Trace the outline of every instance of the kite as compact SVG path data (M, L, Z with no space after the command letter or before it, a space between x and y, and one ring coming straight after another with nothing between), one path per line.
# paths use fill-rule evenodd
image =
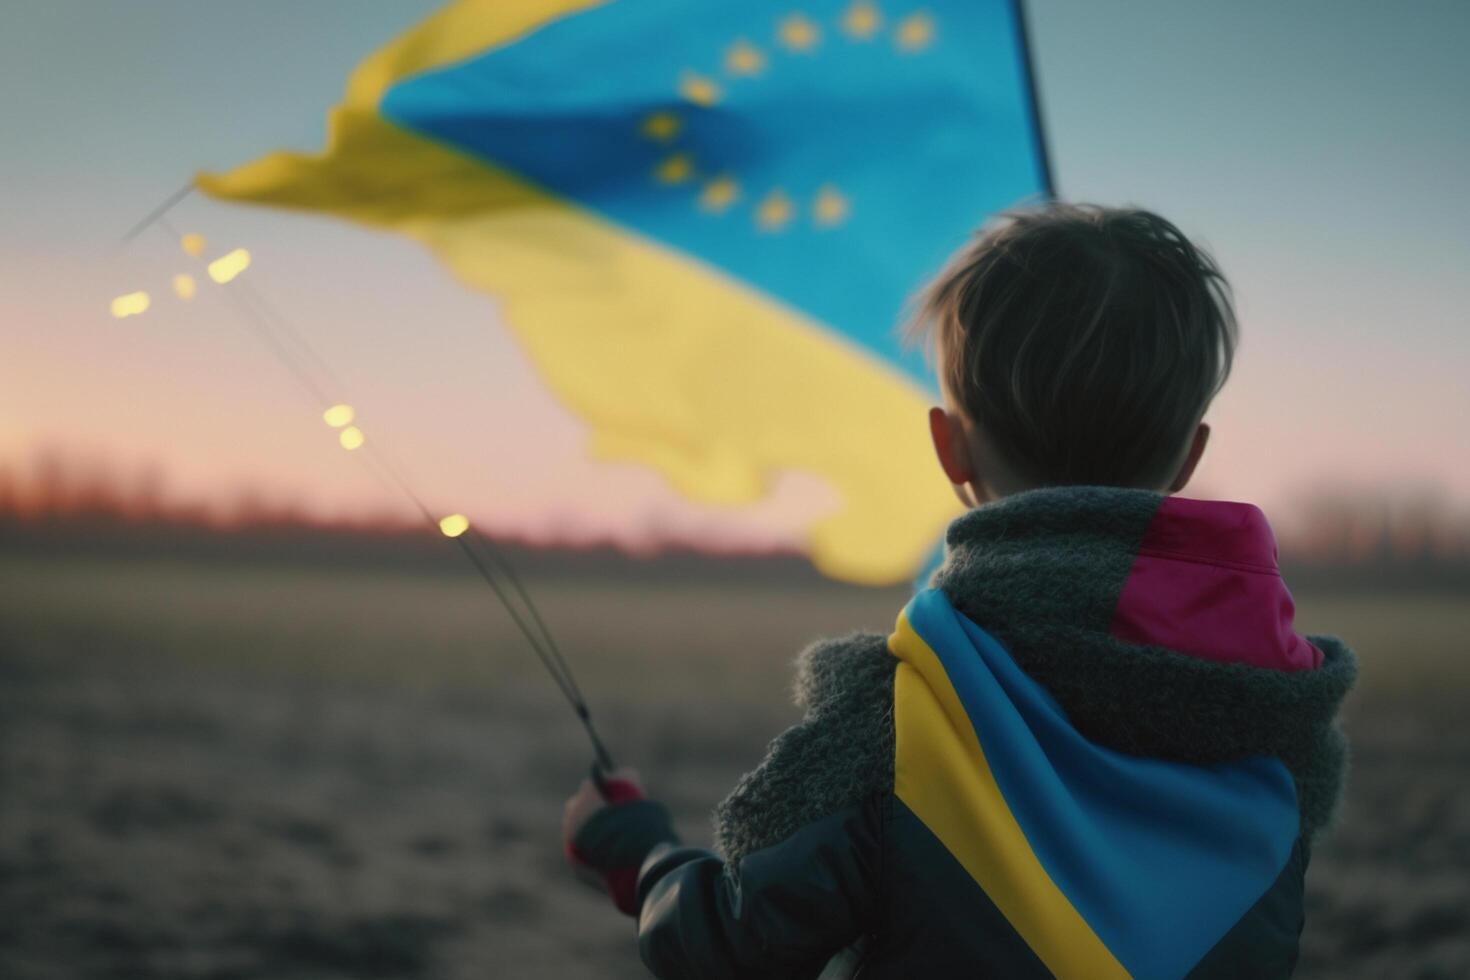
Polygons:
M456 0L370 56L353 71L320 154L274 153L230 171L197 176L195 186L217 199L314 211L405 234L425 244L462 283L497 299L503 318L552 392L588 425L593 456L647 464L691 499L734 506L761 499L778 473L798 470L826 481L839 503L809 529L808 552L819 569L835 578L878 585L912 578L957 506L930 454L924 409L936 398L921 357L902 349L894 332L910 295L990 214L1051 195L1051 187L1019 0L799 0L690 3L686 0Z

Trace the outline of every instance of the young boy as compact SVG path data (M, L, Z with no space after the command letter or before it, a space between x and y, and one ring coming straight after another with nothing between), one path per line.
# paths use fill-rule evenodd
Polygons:
M1236 333L1226 282L1211 259L1164 219L1141 210L1057 205L1011 215L963 249L921 296L911 335L932 340L946 404L928 418L939 463L970 511L948 528L944 564L901 614L892 636L857 634L815 645L799 658L797 692L806 720L783 734L715 812L721 856L678 845L665 813L624 774L603 797L588 783L568 802L563 829L572 863L601 877L621 910L636 916L643 959L658 978L831 977L1284 977L1293 971L1303 920L1303 878L1312 841L1330 820L1341 791L1347 748L1335 716L1356 675L1353 654L1336 638L1297 635L1266 518L1251 504L1178 499L1205 450L1210 430L1201 420L1231 368Z

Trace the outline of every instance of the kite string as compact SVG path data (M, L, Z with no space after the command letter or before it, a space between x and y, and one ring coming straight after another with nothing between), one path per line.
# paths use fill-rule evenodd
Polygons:
M536 605L532 600L520 577L503 552L488 535L483 534L476 528L471 528L471 534L490 555L527 609L547 648L562 666L563 672L580 701L581 694L574 677L562 653L545 623Z
M570 668L545 623L538 608L508 559L489 537L472 528L470 534L453 538L493 590L558 686L581 717L585 709L585 702ZM366 445L374 462L380 465L391 481L410 501L432 529L437 530L437 522L431 512L414 490L394 458L380 443L374 442ZM473 537L489 555L520 599L526 615L513 603L490 569L470 546L467 537Z
M613 769L613 762L592 721L590 711L569 664L524 583L502 550L487 536L472 527L470 536L488 555L525 609L518 608L494 573L462 533L453 539L498 599L577 716L593 747L598 768L605 772ZM281 363L318 407L334 404L316 375L323 375L337 390L343 387L333 371L294 325L276 311L259 290L244 282L244 290L230 289L229 294L252 335ZM386 449L374 441L367 443L370 470L377 479L395 487L410 501L432 530L438 533L440 525ZM186 187L165 200L123 238L125 243L153 225L176 242L181 237L166 217L168 211L188 196L193 187ZM316 373L301 362L309 359ZM297 349L294 355L283 336Z
M168 196L123 235L119 242L119 248L124 247L135 238L150 227L161 220L170 210L189 196L194 191L194 185L191 181Z

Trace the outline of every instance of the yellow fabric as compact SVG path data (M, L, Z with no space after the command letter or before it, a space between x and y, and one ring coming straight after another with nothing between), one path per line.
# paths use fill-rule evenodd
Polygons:
M888 648L900 661L895 680L895 792L962 865L1048 969L1062 978L1127 978L1127 972L1045 872L1004 799L966 713L936 654L901 614Z
M377 113L377 102L394 81L507 42L552 17L594 5L588 2L461 0L369 58L352 74L344 103L331 113L327 148L320 156L278 152L224 174L199 176L197 186L216 198L319 211L408 234L430 247L464 284L499 297L505 319L552 390L590 426L593 455L642 462L662 472L682 493L698 500L733 505L761 498L777 471L799 469L825 479L840 498L839 508L810 528L809 551L818 567L831 576L876 585L911 577L956 508L929 451L922 390L785 306L701 263L634 234L486 164L391 125Z

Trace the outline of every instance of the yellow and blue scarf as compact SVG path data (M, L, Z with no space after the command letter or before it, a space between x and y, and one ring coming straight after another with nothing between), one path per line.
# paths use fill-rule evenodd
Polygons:
M941 590L920 592L900 615L888 649L900 661L894 687L895 795L917 815L979 886L1042 962L1056 975L1096 977L1177 977L1187 972L1244 914L1277 877L1290 854L1300 826L1292 775L1279 759L1264 756L1205 766L1128 755L1091 742L1078 733L1049 692L1020 669L997 640L955 609Z

